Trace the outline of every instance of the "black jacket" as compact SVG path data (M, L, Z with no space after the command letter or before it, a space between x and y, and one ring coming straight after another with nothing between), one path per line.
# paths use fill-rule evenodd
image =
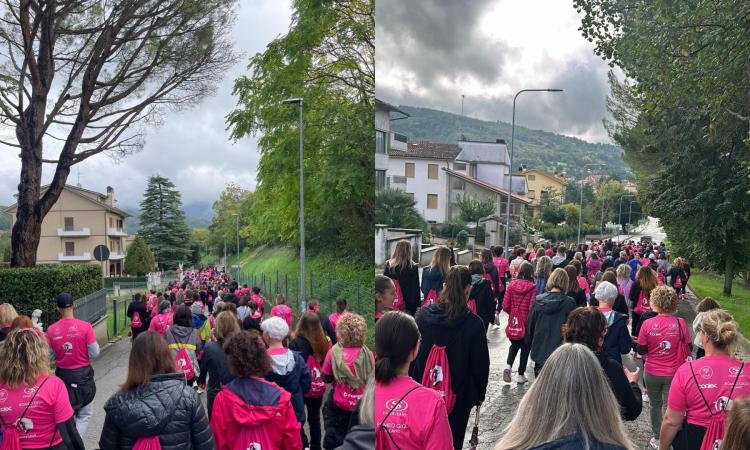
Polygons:
M537 296L531 307L527 321L526 342L530 347L530 356L537 365L541 366L556 348L561 345L562 341L561 327L565 322L569 313L577 306L572 298L559 292L546 292Z
M473 285L470 294L469 298L476 300L477 310L477 314L482 320L485 327L494 322L495 311L497 306L497 304L492 292L490 284L487 280L483 280L478 283Z
M575 303L576 307L583 307L587 306L587 300L585 291L583 289L579 289L576 293L571 292L567 292L567 296L573 299Z
M322 327L324 331L331 341L331 345L336 345L337 341L335 330L329 319L327 315L322 313L317 313Z
M150 316L147 310L145 303L133 301L129 305L126 314L128 318L132 319L135 312L138 312L142 323L142 326L139 328L131 328L133 333L133 339L137 338L137 335L149 328Z
M480 318L469 311L453 323L448 322L443 312L436 303L420 309L416 320L422 339L418 355L411 368L411 377L421 384L427 359L433 345L446 346L447 357L450 365L451 385L456 398L455 409L471 408L484 400L489 377L489 354L485 329Z
M422 272L421 291L425 299L426 298L430 290L435 290L435 293L439 295L445 280L445 276L437 266L433 267L424 267Z
M529 450L579 450L585 448L585 442L582 435L578 434L573 435L562 438L532 448ZM620 446L609 444L605 444L594 440L595 441L590 442L589 450L625 450L625 448Z
M292 397L291 401L298 421L305 422L305 408L303 395L309 391L311 386L311 375L306 363L300 354L290 349L282 355L271 355L272 364L271 369L264 377L267 380L275 383L289 392Z
M603 352L597 352L596 355L603 369L615 396L620 406L622 419L626 421L636 420L642 411L642 397L640 389L636 383L631 383L627 380L622 366Z
M104 406L106 416L99 444L101 450L131 449L139 437L159 436L161 448L165 450L213 450L215 446L212 432L197 393L185 384L184 374L153 375L150 382L131 391L120 390L111 397Z
M336 448L336 450L370 450L375 448L375 434L373 426L361 425L356 425L349 430L342 445Z
M200 375L198 381L201 385L205 383L208 375L207 396L208 417L210 421L213 402L216 396L222 390L222 385L226 385L235 378L230 372L226 355L223 349L224 339L207 343L204 350L203 357L200 363Z
M405 309L412 314L421 306L420 297L419 272L419 268L417 264L413 264L409 267L398 267L398 271L391 267L387 262L384 269L384 275L399 283L405 303Z

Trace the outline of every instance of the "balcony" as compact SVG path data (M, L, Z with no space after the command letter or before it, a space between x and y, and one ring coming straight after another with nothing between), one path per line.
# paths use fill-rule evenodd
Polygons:
M398 189L404 191L407 189L407 177L403 176L390 176L389 179L389 187L393 189Z
M124 259L127 255L127 254L128 253L124 252L111 251L109 257L109 261L116 260L120 260Z
M57 235L60 237L87 237L91 235L90 228L73 229L71 228L57 228Z
M128 234L126 230L122 228L108 228L107 230L107 234L108 236L119 237L124 237L128 236Z
M85 252L82 254L77 254L65 252L58 252L58 260L62 262L86 262L91 261L92 257L90 252Z

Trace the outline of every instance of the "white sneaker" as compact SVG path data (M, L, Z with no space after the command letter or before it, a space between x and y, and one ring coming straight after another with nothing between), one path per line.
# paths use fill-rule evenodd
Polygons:
M511 383L511 369L509 368L505 368L503 372L503 381L506 383Z
M528 382L527 376L526 378L525 375L521 374L518 374L516 378L516 382L519 384L524 384Z
M642 401L645 402L650 402L649 397L647 393L643 393L642 396Z
M654 449L658 450L659 448L659 440L654 437L652 437L650 441L650 446Z

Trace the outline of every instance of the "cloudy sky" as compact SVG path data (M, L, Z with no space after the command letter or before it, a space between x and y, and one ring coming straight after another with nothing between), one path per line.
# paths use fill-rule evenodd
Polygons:
M461 95L465 95L464 115L481 119L511 121L513 96L517 90L528 88L563 88L565 93L524 93L519 96L516 105L516 124L578 137L593 142L610 142L601 122L606 113L605 100L609 90L607 82L608 65L593 53L594 45L583 38L578 30L580 19L570 0L376 0L376 95L389 103L433 108L460 113Z
M239 75L245 73L249 57L263 50L270 41L287 31L291 20L290 0L241 0L237 11L238 15L232 34L237 51L245 54L220 82L215 96L186 111L166 114L162 127L149 129L144 150L121 161L115 161L104 155L97 155L73 167L68 182L74 184L79 181L84 188L105 192L107 184L113 186L120 207L137 210L149 175L158 173L173 180L182 193L184 203L213 202L228 183L233 182L250 189L254 187L259 154L255 138L247 138L235 143L229 140L224 117L236 104L236 100L231 94L233 80ZM15 203L13 196L17 191L20 167L17 149L0 146L0 205ZM53 172L53 165L46 164L43 184L50 182Z

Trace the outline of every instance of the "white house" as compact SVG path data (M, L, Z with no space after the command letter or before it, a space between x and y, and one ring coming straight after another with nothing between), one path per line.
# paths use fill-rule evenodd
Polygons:
M387 186L389 182L387 173L388 167L389 154L388 153L390 149L406 151L407 147L407 137L390 131L390 124L391 120L400 120L410 116L396 107L376 98L375 121L375 180L376 189L382 189ZM392 119L390 113L398 113L397 117Z

